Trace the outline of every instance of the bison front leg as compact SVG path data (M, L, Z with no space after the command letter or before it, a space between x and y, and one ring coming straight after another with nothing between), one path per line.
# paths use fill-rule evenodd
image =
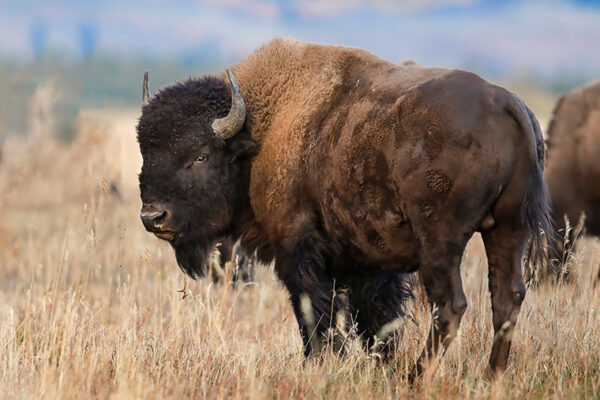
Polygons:
M492 302L494 337L488 372L489 376L505 369L511 346L513 332L515 327L522 303L525 297L526 289L522 276L521 263L524 246L528 233L522 229L513 229L508 226L499 226L493 230L484 234L483 238L487 255L489 272L488 277L490 294Z
M290 298L303 340L305 355L319 354L327 343L331 344L334 351L340 351L345 341L344 335L346 318L344 297L337 293L334 279L327 272L323 257L312 244L312 240L308 239L298 245L290 252L279 252L276 257L275 269L278 276L290 293Z
M384 360L388 360L393 355L395 348L395 342L394 337L398 329L403 322L404 310L404 304L411 295L409 286L408 275L404 274L382 272L374 276L361 276L351 280L348 285L349 289L348 293L350 306L358 328L357 332L365 345L367 351L381 355Z
M460 262L464 246L453 246L455 250L441 253L434 252L422 257L420 276L430 303L432 307L432 323L426 345L418 361L411 378L421 374L431 362L435 362L436 355L450 345L456 335L463 315L467 307L467 301L463 290L460 272Z

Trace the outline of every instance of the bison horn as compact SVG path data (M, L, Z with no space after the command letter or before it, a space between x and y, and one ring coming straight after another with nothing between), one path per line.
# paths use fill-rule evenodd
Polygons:
M148 86L148 72L147 70L144 74L143 81L143 86L142 101L142 105L147 105L149 102L149 95L150 97Z
M225 140L235 136L241 129L244 123L246 115L245 103L238 85L230 69L227 70L231 86L232 105L228 115L226 117L219 119L215 119L212 124L212 127L217 136Z

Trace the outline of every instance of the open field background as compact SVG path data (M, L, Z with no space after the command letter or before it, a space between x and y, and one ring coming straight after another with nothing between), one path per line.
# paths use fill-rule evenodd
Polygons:
M600 243L595 239L584 240L571 263L576 273L574 284L530 290L523 305L506 374L490 384L482 378L491 347L491 315L487 285L486 258L479 238L474 238L465 253L462 269L469 306L458 334L435 375L425 377L415 388L406 383L406 372L421 350L430 321L418 291L402 330L402 341L395 362L383 366L357 348L344 358L328 355L320 362L303 359L297 325L283 289L268 268L258 269L256 284L237 288L187 280L177 267L171 249L144 231L138 217L140 204L136 178L141 162L135 139L136 109L83 110L78 115L74 140L65 144L52 130L52 92L41 92L31 100L28 136L8 136L3 142L0 172L0 398L146 398L414 398L600 398L600 288L595 288L592 277L600 265ZM545 127L554 98L518 86L515 90L533 106Z

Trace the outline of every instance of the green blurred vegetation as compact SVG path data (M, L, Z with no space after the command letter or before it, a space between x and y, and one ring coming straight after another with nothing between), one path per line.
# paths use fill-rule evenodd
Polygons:
M50 129L66 141L70 140L74 133L74 122L80 108L113 107L132 107L140 103L143 71L150 70L150 87L153 92L164 85L193 76L205 74L217 70L219 66L207 62L195 61L157 59L131 56L120 56L98 55L86 60L76 59L56 53L42 58L26 61L18 61L8 58L0 58L0 143L8 134L22 134L27 132L36 93L40 88L46 88L45 96L51 98L38 100L47 102L54 126Z

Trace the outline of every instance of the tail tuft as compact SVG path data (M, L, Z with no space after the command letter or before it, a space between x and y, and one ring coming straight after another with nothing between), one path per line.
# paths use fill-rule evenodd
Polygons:
M555 232L550 214L551 210L547 190L543 178L543 172L539 167L529 185L525 201L525 220L531 233L530 239L527 245L527 249L525 263L524 278L528 285L537 284L549 278L552 279L561 275L560 261L558 263L558 250L556 245L557 241L555 236Z
M562 271L554 226L552 221L550 201L543 174L544 156L543 137L537 120L529 108L519 99L521 104L527 112L535 138L537 156L533 165L533 174L527 190L525 201L525 221L529 228L531 236L527 246L525 271L524 276L526 282L530 285L539 283L550 278L559 277Z

